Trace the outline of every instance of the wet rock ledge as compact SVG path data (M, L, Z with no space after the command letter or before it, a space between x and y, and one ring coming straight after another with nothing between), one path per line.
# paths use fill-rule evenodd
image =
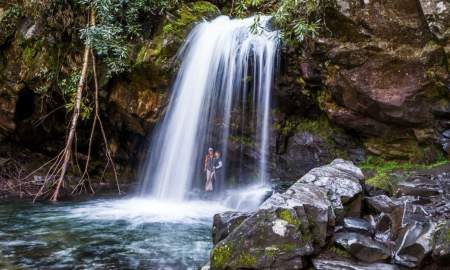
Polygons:
M383 194L375 196L366 196L364 190L364 176L361 170L351 162L337 159L327 165L312 169L285 192L272 194L254 213L229 212L216 214L214 218L213 231L214 246L210 256L210 262L201 269L280 269L361 270L427 269L450 269L450 202L449 197L450 175L448 166L409 176L395 186L396 194L393 198Z

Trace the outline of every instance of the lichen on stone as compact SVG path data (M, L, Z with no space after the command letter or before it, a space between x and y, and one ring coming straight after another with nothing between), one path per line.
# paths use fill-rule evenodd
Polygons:
M290 210L286 209L281 209L277 214L277 215L279 218L288 222L288 224L295 225L297 226L300 225L300 221L297 217L292 214Z
M231 258L233 251L232 246L231 248L230 244L226 244L224 245L220 245L214 248L211 255L211 265L213 269L220 269L224 267L229 261Z

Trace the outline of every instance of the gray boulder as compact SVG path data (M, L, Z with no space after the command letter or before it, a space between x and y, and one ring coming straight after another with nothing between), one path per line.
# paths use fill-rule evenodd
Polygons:
M325 188L328 192L328 196L336 213L338 220L342 220L344 216L352 216L359 217L361 212L362 194L363 189L360 182L365 178L362 171L351 162L340 159L337 159L327 165L315 168L310 171L300 179L297 183L304 183L313 184L317 186Z
M433 246L433 236L436 226L435 222L432 220L432 216L425 209L422 205L411 202L405 202L402 215L397 218L400 224L400 228L397 236L395 239L396 245L394 251L393 259L395 263L409 267L419 267L426 256L427 257L431 253Z
M247 218L251 215L251 214L239 212L230 211L226 212L220 213L214 215L213 222L212 236L213 238L213 244L217 244L218 242L222 240Z
M211 269L303 269L303 256L314 254L326 244L326 237L329 233L329 227L334 225L334 215L325 189L311 184L296 183L283 194L274 194L259 207L256 212L244 221L224 239L217 244L212 251L210 257Z
M415 222L408 225L403 231L402 235L396 239L396 246L393 259L395 263L409 267L416 267L420 266L424 258L431 253L433 246L433 233L435 228L435 224L431 222Z
M373 262L382 261L390 258L391 254L391 250L388 246L374 240L370 237L360 234L351 232L349 233L337 233L335 241L338 245L342 247L353 256L360 261L372 263Z
M359 218L344 218L343 224L343 228L347 231L354 232L362 233L363 234L370 235L372 232L372 227L369 221Z

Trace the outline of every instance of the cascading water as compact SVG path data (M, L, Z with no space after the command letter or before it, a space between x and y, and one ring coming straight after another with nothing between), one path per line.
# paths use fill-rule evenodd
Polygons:
M127 198L116 200L98 200L57 204L46 204L10 203L0 206L0 268L49 269L69 269L78 268L101 269L197 269L207 261L212 244L211 239L211 218L215 213L239 209L245 211L255 209L271 191L260 185L266 177L268 139L270 128L270 98L278 41L278 33L267 29L269 18L261 18L262 28L255 35L249 29L255 19L231 20L226 17L219 17L213 21L201 23L193 30L181 51L182 64L173 88L173 92L167 112L153 141L144 173L142 192L154 196L146 198ZM253 170L261 181L245 188L229 190L221 202L192 200L181 203L175 200L182 200L194 180L205 182L201 164L204 152L211 145L223 152L223 159L230 172L241 175L240 167L244 171ZM251 140L252 149L257 149L256 164L249 164L242 156L244 143L237 143L231 138L244 135ZM230 166L232 156L237 157L244 162Z
M179 53L182 62L172 90L172 94L167 112L156 135L153 140L143 175L141 192L160 199L175 200L182 200L194 181L202 176L202 164L206 147L213 146L221 151L226 169L229 139L236 134L241 135L252 129L251 139L256 143L259 153L255 171L261 181L267 179L267 158L270 124L270 94L272 86L278 46L278 32L269 30L269 17L261 17L259 27L253 29L255 18L239 19L230 19L224 15L210 22L203 22L193 29ZM240 130L233 129L237 122Z

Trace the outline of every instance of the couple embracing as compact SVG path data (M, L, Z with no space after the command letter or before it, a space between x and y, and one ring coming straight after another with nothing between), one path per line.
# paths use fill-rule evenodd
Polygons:
M215 152L213 148L209 148L208 153L205 158L204 171L206 172L206 176L205 191L208 192L212 192L214 188L214 186L218 186L216 182L220 179L220 175L222 168L222 161L220 156L220 152L216 151Z

